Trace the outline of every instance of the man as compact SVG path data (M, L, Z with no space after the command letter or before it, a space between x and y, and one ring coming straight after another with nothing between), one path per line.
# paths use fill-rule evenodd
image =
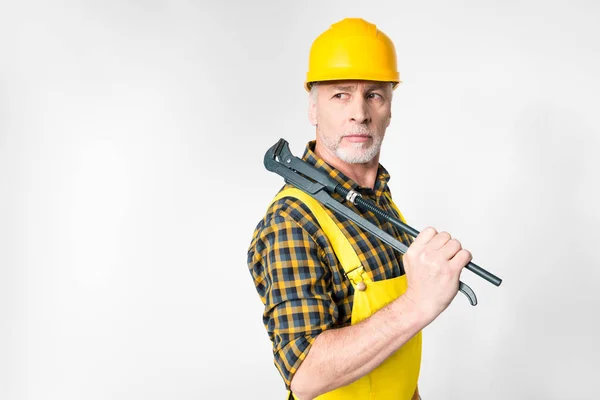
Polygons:
M409 246L407 253L402 256L346 219L320 207L304 195L286 185L269 207L263 219L257 226L248 251L248 265L260 297L265 305L263 321L273 345L275 363L293 397L297 399L419 399L417 384L420 366L421 346L421 330L445 310L458 291L460 272L471 259L471 254L446 232L439 233L432 227L425 228L414 240L388 223L379 221L375 215L345 203L365 218ZM328 174L347 189L353 189L396 217L403 218L392 201L388 184L389 174L379 163L380 148L391 119L392 94L399 82L394 45L389 38L374 25L361 19L345 19L333 25L315 40L311 48L305 88L309 91L309 120L316 128L316 140L308 143L303 159Z

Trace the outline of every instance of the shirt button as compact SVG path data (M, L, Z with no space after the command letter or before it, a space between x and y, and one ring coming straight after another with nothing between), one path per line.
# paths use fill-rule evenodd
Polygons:
M356 287L359 291L365 291L367 286L366 285L364 282L359 282Z

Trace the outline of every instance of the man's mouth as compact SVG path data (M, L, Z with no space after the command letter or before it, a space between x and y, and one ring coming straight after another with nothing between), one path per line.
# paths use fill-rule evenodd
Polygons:
M358 143L365 142L371 139L371 135L359 134L351 134L347 135L344 135L342 138L354 143Z

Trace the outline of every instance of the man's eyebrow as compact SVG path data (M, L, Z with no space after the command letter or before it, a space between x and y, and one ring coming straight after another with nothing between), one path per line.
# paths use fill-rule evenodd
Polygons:
M378 83L374 84L367 86L367 91L378 90L385 89L386 84L384 83Z
M351 85L344 86L342 85L336 85L332 87L334 90L347 91L353 91L355 90L355 86Z

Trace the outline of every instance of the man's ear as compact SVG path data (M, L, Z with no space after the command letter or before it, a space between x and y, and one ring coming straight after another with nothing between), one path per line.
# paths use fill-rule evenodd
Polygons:
M390 113L386 126L386 128L389 127L389 126L391 122L392 114Z

